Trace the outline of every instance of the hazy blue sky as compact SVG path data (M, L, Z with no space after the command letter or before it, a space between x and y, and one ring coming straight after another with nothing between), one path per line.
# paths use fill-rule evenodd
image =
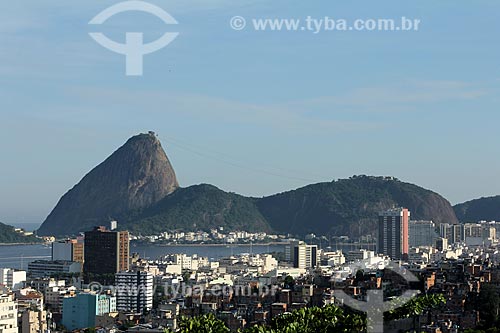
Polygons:
M144 13L123 13L97 28L87 24L98 12L119 1L89 0L18 0L0 2L0 220L8 223L41 222L63 194L132 135L149 130L158 132L182 186L205 182L242 194L260 196L299 187L308 183L348 177L354 174L392 175L437 191L454 203L482 196L500 194L499 101L500 79L500 1L488 1L310 1L152 0L178 20L179 26L165 26L159 19ZM410 17L421 19L420 30L415 32L365 32L345 31L313 33L308 31L284 32L232 31L228 21L235 15L251 18L304 18L308 16L353 19ZM87 34L98 29L114 40L123 41L126 31L143 31L148 41L155 40L167 30L180 32L179 37L165 49L145 57L144 77L124 76L125 58L96 44Z

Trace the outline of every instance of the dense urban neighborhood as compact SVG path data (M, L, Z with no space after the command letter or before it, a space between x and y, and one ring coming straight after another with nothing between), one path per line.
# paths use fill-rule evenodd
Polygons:
M26 271L6 267L0 270L0 282L2 286L0 325L2 332L60 332L64 331L107 332L313 332L369 331L370 309L359 304L384 309L383 332L471 332L476 329L493 329L498 323L500 276L500 247L496 236L500 229L500 222L485 222L438 225L431 221L411 220L411 212L405 208L395 208L379 213L377 237L355 242L347 249L332 248L326 237L311 235L302 240L266 233L224 232L223 228L193 232L166 231L156 236L131 235L128 231L118 231L116 220L88 231L75 238L58 240L46 236L52 254L50 260L35 260L30 262ZM157 258L145 258L133 251L135 242L180 244L195 243L198 247L270 242L283 245L283 253L240 253L225 257L213 258L183 253L168 254ZM384 296L374 303L370 295L379 289ZM415 292L410 299L403 299L406 291ZM310 316L324 319L314 323ZM343 242L350 242L346 235Z

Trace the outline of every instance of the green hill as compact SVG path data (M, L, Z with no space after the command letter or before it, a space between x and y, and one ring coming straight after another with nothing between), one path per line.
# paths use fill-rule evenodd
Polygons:
M397 206L403 206L410 209L413 219L425 219L437 222L457 223L457 219L449 202L438 194L412 184L402 182L391 178L360 176L332 182L315 184L295 190L260 199L244 197L233 193L227 193L211 185L199 185L177 190L150 208L134 212L121 217L121 227L145 234L175 229L184 230L206 230L224 226L224 230L271 231L301 235L309 233L346 235L357 236L374 233L379 212Z
M292 191L279 194L259 200L258 205L261 212L275 231L297 234L314 233L323 234L328 233L358 236L375 232L378 212L394 207L405 207L410 209L412 219L432 220L438 223L456 223L457 219L449 202L438 194L412 184L403 182L393 178L362 176L355 176L350 178L331 182L311 185Z
M179 189L148 209L136 211L122 218L123 227L134 232L146 234L156 233L174 229L191 230L208 230L212 228L223 227L227 230L243 230L252 232L261 231L270 232L272 229L259 211L253 199L244 197L233 193L227 193L211 185L203 184Z
M460 204L453 206L458 219L462 222L475 222L483 220L490 221L497 220L495 221L500 221L500 196L493 197L482 198L470 201Z
M0 224L0 243L8 244L11 243L35 243L40 242L42 241L38 238L34 236L25 236L22 234L18 232L16 232L14 227L1 223Z

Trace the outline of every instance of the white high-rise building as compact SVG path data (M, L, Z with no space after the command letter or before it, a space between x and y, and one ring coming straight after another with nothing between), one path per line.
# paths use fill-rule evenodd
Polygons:
M362 261L371 258L375 257L375 252L364 249L359 249L357 250L349 251L345 256L345 261L348 262L353 262Z
M191 256L184 254L174 254L171 258L172 258L172 260L175 265L179 265L182 269L189 270L197 271L200 267L205 267L209 265L208 257L199 257L199 256L195 254Z
M13 299L12 295L4 294L0 296L0 333L18 333L18 329L17 322L18 321L17 314L17 304Z
M321 256L322 260L322 261L326 261L327 265L330 266L336 266L343 265L346 261L346 259L344 255L341 250L337 250L339 251L329 252L322 252Z
M118 311L141 313L152 309L153 305L153 275L147 272L120 272L115 275L115 283L117 288L116 299L116 307Z
M288 247L289 257L293 264L294 268L315 268L319 263L319 253L317 245L308 245L303 242L292 242Z
M26 271L17 271L13 269L7 268L4 268L0 269L0 284L4 285L5 286L14 291L22 288L26 279Z
M277 268L278 266L278 262L273 256L269 254L265 254L264 256L263 254L263 261L262 272L265 273L266 273Z
M197 266L196 269L193 269L193 262L192 257L185 254L175 254L174 257L174 263L181 266L183 268L181 269L197 270Z

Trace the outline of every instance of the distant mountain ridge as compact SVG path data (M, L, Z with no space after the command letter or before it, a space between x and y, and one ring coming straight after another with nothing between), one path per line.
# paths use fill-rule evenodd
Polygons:
M145 234L177 229L187 231L208 229L224 226L224 230L271 231L288 234L303 235L310 233L360 236L374 233L379 212L395 207L403 206L410 208L412 219L423 220L433 220L438 223L459 223L450 203L438 194L412 184L402 182L396 179L384 177L358 176L347 179L309 185L305 187L263 198L251 198L232 193L225 192L212 185L203 184L179 189L151 207L122 216L123 228Z
M223 226L225 231L236 230L276 232L300 235L310 233L360 236L374 232L379 211L399 206L409 207L414 219L431 219L438 223L458 223L451 204L438 194L409 183L405 183L391 177L354 176L348 179L309 185L295 190L261 198L251 198L223 191L212 185L202 184L180 189L173 169L158 139L151 132L133 137L107 159L88 174L72 189L64 195L38 231L39 235L66 236L90 229L95 225L102 224L112 219L118 219L120 227L137 233L148 234L174 230L206 230Z
M458 219L462 222L475 222L483 220L490 221L497 220L495 221L500 221L500 196L495 196L493 197L485 197L478 199L473 200L460 204L454 205L454 210L456 214Z
M353 235L359 236L372 233L376 230L376 224L379 212L395 207L407 207L411 212L411 218L418 220L432 220L437 223L458 223L457 219L450 203L439 194L409 183L402 182L392 177L376 177L363 175L326 183L313 184L296 190L279 194L259 200L257 204L260 210L275 230L299 234L314 233L323 234L327 233Z

